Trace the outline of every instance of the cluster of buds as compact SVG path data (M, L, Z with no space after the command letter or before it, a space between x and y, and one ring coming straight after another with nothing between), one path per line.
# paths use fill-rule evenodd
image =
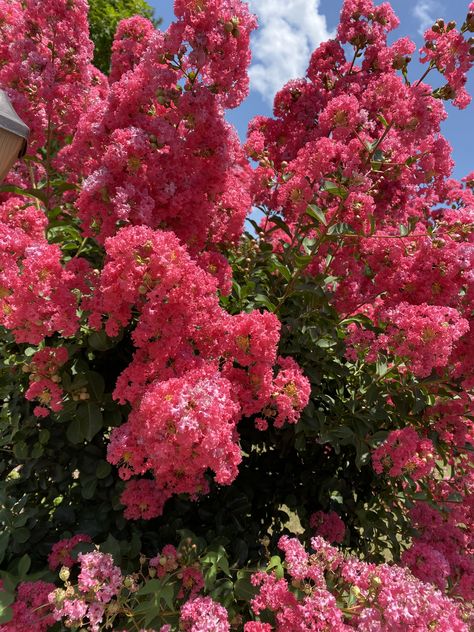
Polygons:
M238 38L240 34L239 27L239 18L235 16L231 18L231 19L224 23L224 27L225 31L234 37Z
M28 374L30 382L37 382L42 380L46 378L50 380L54 383L58 384L63 380L58 372L57 374L57 366L52 366L50 372L45 372L43 366L40 371L38 366L33 362L25 362L22 366L22 372Z
M443 33L448 32L456 28L456 23L455 21L451 21L446 24L444 20L442 19L438 19L432 27L433 32L438 33Z

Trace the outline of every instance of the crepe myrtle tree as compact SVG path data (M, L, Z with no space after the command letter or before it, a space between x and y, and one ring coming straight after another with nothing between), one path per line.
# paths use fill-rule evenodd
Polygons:
M32 630L285 631L468 631L473 628L473 454L474 175L454 180L450 145L440 132L447 100L463 110L470 103L465 80L472 63L473 3L463 24L438 20L426 33L419 54L426 70L417 78L410 63L417 47L407 38L386 40L399 23L389 3L344 0L337 35L313 51L305 77L288 82L275 97L273 116L252 119L244 145L224 115L238 106L248 94L249 41L257 20L241 0L174 0L175 21L163 32L142 14L118 23L104 75L95 63L88 13L86 0L0 0L0 84L24 126L7 107L12 127L0 126L17 144L1 156L6 177L0 188L0 473L0 632Z

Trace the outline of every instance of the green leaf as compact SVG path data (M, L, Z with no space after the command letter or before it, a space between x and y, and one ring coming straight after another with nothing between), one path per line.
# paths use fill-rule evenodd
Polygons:
M43 192L37 189L31 188L24 189L20 187L13 185L7 185L9 184L0 186L0 192L8 192L27 197L39 200L46 204L47 200L47 195Z
M172 584L168 584L163 587L161 592L160 599L164 601L165 604L169 610L173 610L174 606L173 602L174 598L174 588Z
M378 149L376 149L373 155L373 162L377 162L379 163L383 162L384 158L384 154L382 150Z
M264 305L267 309L268 311L273 312L276 310L276 306L269 300L269 298L264 295L260 294L257 294L254 299L256 304L260 305Z
M98 351L105 351L111 349L114 345L110 339L104 331L100 331L98 332L93 332L88 338L88 342L89 346Z
M214 584L216 579L217 573L217 568L215 564L212 564L212 565L208 567L204 574L206 590L208 591L212 590Z
M97 480L93 475L92 477L82 478L81 481L81 495L85 500L89 500L93 498L96 491L97 485Z
M41 429L38 435L39 442L44 445L45 444L47 444L50 438L50 431L47 429Z
M78 444L85 440L83 434L80 420L76 418L70 422L66 431L66 436L69 442L73 444Z
M1 592L0 590L0 614L6 608L10 605L15 601L15 597L14 593L7 591L2 590ZM6 621L1 621L4 622Z
M104 378L98 373L94 371L87 371L85 375L87 378L88 392L93 396L96 401L101 401L105 389L105 385Z
M278 579L282 579L284 576L284 569L281 558L276 555L271 557L269 564L267 566L266 572L273 571Z
M28 446L25 441L19 441L13 444L13 453L16 459L21 460L27 459L29 454L28 450Z
M81 425L84 437L87 441L91 441L96 434L101 430L103 423L103 418L102 413L98 405L93 402L88 401L79 405L76 413Z
M96 477L99 479L105 479L110 473L112 469L111 465L106 461L99 461L96 468Z
M8 532L4 531L3 533L0 533L0 563L2 562L9 543L10 538L10 534Z
M352 229L350 225L346 223L340 223L332 225L328 228L327 235L335 235L356 234L356 232Z
M88 401L80 404L77 409L76 414L76 418L71 421L66 432L66 436L71 443L76 444L86 441L90 442L93 438L101 429L103 425L103 418L102 413L98 405L93 402Z
M104 553L109 553L114 559L115 563L120 565L122 556L120 542L113 536L110 533L105 542L100 545L100 551Z
M280 262L275 258L270 262L269 268L271 272L277 270L286 281L290 281L291 279L291 273L289 269L284 264Z
M42 444L40 443L35 443L32 448L30 456L32 459L36 459L40 458L43 454L44 452L44 448Z
M26 543L29 539L31 535L31 532L29 528L25 527L21 527L19 528L14 530L13 535L15 542L22 544Z
M281 217L275 215L270 218L270 221L283 231L286 234L291 238L292 238L292 234L287 224L283 221Z
M54 180L56 181L51 181L51 185L54 189L56 193L59 193L72 190L78 190L79 186L76 184L69 183L62 180Z
M250 581L250 575L247 577L242 577L235 582L234 587L234 594L237 600L244 601L248 602L255 597L258 592L258 588L252 585Z
M295 259L296 266L299 270L300 269L304 268L311 263L314 258L313 255L295 255L294 259Z
M345 200L349 194L347 188L342 185L326 180L323 184L323 190L329 193L334 196L339 197Z
M7 623L12 620L13 616L13 611L9 606L5 606L1 603L2 597L3 594L7 594L8 593L0 593L0 624L5 623ZM16 596L12 595L12 602L15 601L15 597Z
M307 215L308 215L314 219L321 223L325 226L327 226L327 222L325 214L320 207L316 206L317 205L309 204L306 210Z
M227 554L223 546L219 546L218 553L217 563L217 567L221 570L227 575L230 576L229 562L228 561Z
M24 578L27 574L30 568L31 564L31 560L29 556L30 555L24 554L18 563L18 576L22 578Z
M160 593L163 587L162 579L151 579L145 583L135 594L138 596Z

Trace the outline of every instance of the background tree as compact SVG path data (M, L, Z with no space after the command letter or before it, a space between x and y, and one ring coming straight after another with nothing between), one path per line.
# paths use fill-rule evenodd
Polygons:
M93 62L96 67L106 74L108 74L110 69L111 47L118 23L122 20L137 15L142 16L152 21L156 27L161 23L161 18L154 18L154 8L149 5L145 0L90 0L89 5L89 14L90 36L95 46Z

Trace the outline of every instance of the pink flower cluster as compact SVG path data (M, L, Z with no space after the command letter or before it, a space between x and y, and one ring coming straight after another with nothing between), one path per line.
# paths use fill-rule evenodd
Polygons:
M340 24L337 32L338 38L341 43L350 43L356 48L361 50L369 46L385 47L386 43L386 38L387 32L395 29L399 25L399 21L390 4L386 2L376 7L371 0L345 0L341 13L340 20Z
M312 539L313 554L308 554L298 540L282 537L279 546L285 553L288 578L279 579L272 573L259 572L253 575L252 583L260 588L258 595L251 601L253 613L257 616L265 612L271 612L276 624L248 622L244 628L245 632L302 632L308 630L323 632L329 628L338 632L357 630L361 632L416 632L436 628L453 632L468 632L468 626L458 605L432 586L416 579L403 568L385 564L377 565L360 561L354 558L347 558L320 537Z
M74 131L80 116L97 95L98 89L104 80L100 72L91 65L93 46L89 38L88 7L86 0L58 0L40 3L35 0L1 0L0 5L0 46L2 62L0 66L0 85L6 87L16 110L31 130L30 150L32 154L51 141L53 132L55 139L62 140Z
M181 609L180 614L180 624L185 632L230 632L230 626L226 609L222 606L214 601L209 597L198 597L186 602Z
M343 541L345 534L345 524L336 512L332 511L326 513L322 511L319 511L312 514L309 522L310 526L314 531L316 535L321 537L331 543L340 543Z
M75 273L62 266L60 248L55 244L49 244L44 235L45 218L41 210L24 203L20 198L11 198L0 206L0 325L12 331L17 342L26 342L32 344L38 344L47 336L59 331L66 337L74 334L78 327L77 308L77 299L72 290L75 284Z
M389 433L387 440L372 453L372 459L374 470L378 473L387 472L392 477L407 475L414 481L428 476L432 471L435 464L436 451L431 439L421 439L417 432L411 427L408 426L400 430L395 430Z
M414 539L411 547L402 555L402 561L410 568L414 575L425 581L429 581L443 589L449 588L450 594L457 595L470 604L474 598L474 540L473 536L474 510L472 498L474 483L471 468L464 476L460 476L457 483L453 485L452 481L444 481L433 485L433 493L438 510L423 502L417 502L411 512L412 523L418 535Z
M132 71L140 61L142 56L148 45L154 29L153 24L148 20L140 16L135 16L130 18L122 20L119 24L116 31L112 48L111 67L109 78L109 82L112 83L118 80L128 71Z
M149 560L149 566L154 568L158 577L162 577L168 573L177 569L179 565L178 552L176 548L172 545L165 545L160 554Z
M309 384L293 360L276 358L280 322L272 314L256 312L231 316L219 306L217 292L230 293L232 271L219 248L237 241L251 205L250 185L251 171L235 130L224 119L224 108L236 107L248 92L249 37L257 22L245 3L232 0L208 0L204 12L200 3L175 1L176 21L163 33L142 18L132 18L120 24L114 41L110 82L95 72L90 63L93 48L88 37L86 3L82 0L58 0L41 10L35 2L4 1L0 38L5 60L0 70L0 79L8 88L18 112L32 128L32 154L42 147L48 156L44 169L33 167L32 178L51 178L51 164L78 185L78 193L69 189L64 199L81 222L82 237L94 237L105 245L106 259L103 270L93 272L85 258L74 258L65 265L59 247L48 243L43 235L47 222L40 207L24 209L21 199L8 199L1 208L0 285L0 324L13 331L17 341L38 344L56 332L66 338L78 331L78 313L89 317L89 324L113 337L130 325L135 352L131 363L119 377L114 395L119 402L133 405L129 421L112 432L109 461L119 465L121 477L146 476L128 482L122 497L128 518L159 516L167 498L176 493L205 493L211 472L218 484L229 484L236 476L241 457L236 426L242 417L262 414L279 426L297 421L309 397ZM57 357L56 366L37 368L33 361L27 398L40 401L34 412L40 417L61 409L62 394L56 370L66 359ZM47 185L47 210L57 202ZM26 173L19 170L14 178L24 179ZM55 157L57 143L64 146Z
M30 385L25 394L26 399L33 401L38 400L41 405L34 408L34 414L38 417L48 416L49 410L56 411L61 410L63 393L62 389L59 385L61 378L58 372L59 368L68 360L68 350L64 347L45 347L34 354L31 361L28 365L24 365L23 370L29 373L29 377Z
M373 328L351 324L348 341L349 358L373 362L381 354L395 356L419 377L445 373L468 380L473 376L472 325L474 251L472 247L474 198L468 177L463 185L450 178L453 164L448 143L440 134L440 125L447 115L441 101L433 96L429 86L422 82L407 83L402 74L416 47L405 37L388 46L385 37L399 23L387 2L377 7L372 0L345 0L337 40L322 44L313 54L305 79L290 81L275 97L274 118L256 117L250 124L246 150L258 163L253 179L254 204L281 214L294 232L301 229L309 203L323 210L326 222L316 226L307 235L322 242L307 271L334 275L332 287L334 304L343 317L362 313L372 321ZM281 249L282 233L265 234L272 223L263 224L263 238L273 243L277 252ZM459 44L455 49L443 48L443 55L451 54L455 65L468 44ZM353 61L347 61L341 43L352 43L356 54ZM340 238L329 232L336 228L345 233ZM453 38L452 28L445 37ZM468 69L463 61L462 74Z
M66 579L67 590L57 589L51 592L48 598L53 610L54 620L59 621L63 620L67 627L84 626L87 619L89 632L99 632L107 604L121 592L123 578L120 569L114 564L112 556L98 551L84 554L79 552L78 559L81 568L78 576L77 589L73 588Z
M472 66L474 59L471 48L471 43L464 38L463 34L456 29L454 23L444 24L443 20L439 20L424 33L425 43L421 51L422 55L420 59L422 63L428 63L437 68L445 77L448 84L442 89L444 97L453 99L453 104L461 109L466 108L471 103L471 98L465 88L468 73Z
M474 537L474 505L473 501L474 475L472 464L473 424L472 419L473 405L472 396L465 392L450 399L441 399L425 411L423 435L437 436L436 449L430 440L421 438L413 428L407 428L390 433L386 442L373 452L373 464L377 471L385 471L391 476L405 475L412 480L420 480L419 490L424 489L431 502L416 501L408 514L415 534L410 547L402 555L402 561L416 577L469 602L474 598ZM444 457L444 468L433 475L433 463L435 458L440 462ZM401 482L401 492L405 485Z
M95 551L90 553L79 553L78 558L81 569L78 578L78 589L83 593L93 592L97 600L102 603L108 603L113 597L117 595L121 586L122 576L120 569L114 565L113 559L111 555Z
M59 541L52 546L51 551L48 557L48 564L51 571L54 571L59 568L64 566L70 568L77 562L77 558L73 557L72 554L73 549L81 542L88 543L92 542L90 536L83 534L78 534L68 539L64 539Z
M41 581L23 582L19 584L16 593L16 599L12 605L13 615L11 621L0 625L0 632L24 632L27 630L38 632L45 632L54 624L54 620L48 600L48 595L54 588L53 584ZM3 587L0 581L0 592Z
M419 377L427 377L435 370L445 367L450 361L455 345L470 329L468 321L460 316L459 311L453 308L423 304L413 305L401 301L396 307L375 309L372 316L382 323L390 323L383 334L376 336L371 332L362 331L356 326L350 327L349 345L355 345L354 350L368 352L365 356L368 361L375 361L380 351L385 351L405 360L411 371ZM349 357L357 356L349 350Z
M301 413L308 403L310 396L310 385L307 378L303 374L301 369L292 357L279 357L277 361L279 368L278 374L274 381L274 392L272 395L272 405L276 410L276 415L274 421L274 426L278 428L285 423L295 423L299 420Z
M112 81L107 94L82 117L72 144L61 153L61 159L71 169L71 177L81 176L85 178L77 203L85 233L101 240L116 233L118 226L139 225L170 229L197 254L204 248L216 251L218 244L235 242L241 234L244 219L251 206L249 190L250 170L235 130L225 121L223 107L236 107L248 92L249 37L256 24L245 3L228 0L208 0L205 10L196 2L175 2L175 10L178 18L165 32L151 31L151 26L136 18L125 22L119 27L113 48Z
M130 481L122 497L128 518L148 518L161 514L165 500L176 493L200 494L208 489L208 472L213 470L216 483L229 484L235 479L241 458L236 426L241 417L262 412L275 417L275 424L295 423L309 398L309 383L292 359L277 359L276 348L279 337L279 322L273 314L256 312L231 316L219 306L216 279L196 263L173 234L144 227L128 227L105 242L107 257L94 295L89 302L91 325L100 329L105 316L105 330L112 337L131 322L133 311L138 322L131 335L136 349L132 362L118 378L114 397L123 403L129 402L133 408L127 423L112 431L108 455L109 462L119 465L119 474L126 480L135 475L152 474L154 478ZM281 370L274 376L275 363Z

